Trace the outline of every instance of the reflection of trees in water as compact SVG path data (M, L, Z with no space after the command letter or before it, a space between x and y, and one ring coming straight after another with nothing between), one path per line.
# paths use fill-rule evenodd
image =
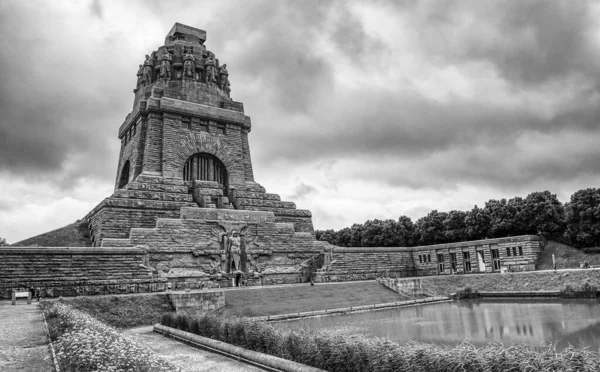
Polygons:
M556 348L561 350L571 345L578 347L587 346L591 345L591 351L600 352L600 321L599 321L584 328L573 332L567 333L556 339Z
M479 346L496 340L508 345L515 342L524 342L537 346L547 341L557 342L557 349L561 350L570 343L574 345L600 345L600 322L596 321L599 301L526 301L511 302L507 301L486 301L465 301L455 302L341 316L324 317L315 328L327 328L341 326L345 324L360 325L361 333L382 337L401 342L412 340L454 345L466 339ZM310 319L306 319L304 324L310 323Z

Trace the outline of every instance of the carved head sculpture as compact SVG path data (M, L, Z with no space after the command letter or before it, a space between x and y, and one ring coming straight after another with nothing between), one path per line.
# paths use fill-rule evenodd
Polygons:
M232 235L233 237L237 237L238 236L238 232L236 230L232 230Z

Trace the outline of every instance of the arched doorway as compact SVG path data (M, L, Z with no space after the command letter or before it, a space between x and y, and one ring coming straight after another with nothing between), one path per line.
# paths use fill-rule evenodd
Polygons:
M185 162L183 170L183 177L185 181L201 180L206 181L212 181L217 182L222 189L225 196L228 196L228 180L226 167L224 165L217 157L206 153L198 153L193 155Z
M126 161L122 169L118 188L121 189L129 182L130 165L130 161Z

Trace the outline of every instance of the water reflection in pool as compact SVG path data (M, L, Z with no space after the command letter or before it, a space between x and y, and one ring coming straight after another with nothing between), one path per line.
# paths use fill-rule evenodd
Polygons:
M477 345L499 340L507 345L516 342L524 342L534 345L539 345L546 341L553 341L560 351L570 344L577 346L589 346L592 351L600 351L600 299L554 300L505 300L466 300L419 306L343 315L318 317L295 320L279 323L283 327L309 327L315 329L330 329L351 327L357 331L367 335L383 337L400 342L417 341L446 344L455 344L467 339Z

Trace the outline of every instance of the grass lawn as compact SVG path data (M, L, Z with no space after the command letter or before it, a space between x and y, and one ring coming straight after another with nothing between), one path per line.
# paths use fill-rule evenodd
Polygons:
M176 311L167 294L149 294L147 295L131 295L80 297L63 299L63 301L78 309L86 312L92 316L112 326L119 328L130 328L148 325L153 325L159 322L161 315L167 312Z
M600 266L600 254L585 254L580 250L557 242L549 241L544 248L544 249L538 260L537 265L537 270L545 270L552 269L552 254L554 254L556 259L558 269L573 268L579 268L579 263L586 261L593 266Z
M225 291L226 306L224 311L225 315L260 316L330 309L407 300L408 298L397 293L387 288L375 281L365 281L363 282L333 283L316 284L313 288L308 284L301 286L285 286L237 289Z

